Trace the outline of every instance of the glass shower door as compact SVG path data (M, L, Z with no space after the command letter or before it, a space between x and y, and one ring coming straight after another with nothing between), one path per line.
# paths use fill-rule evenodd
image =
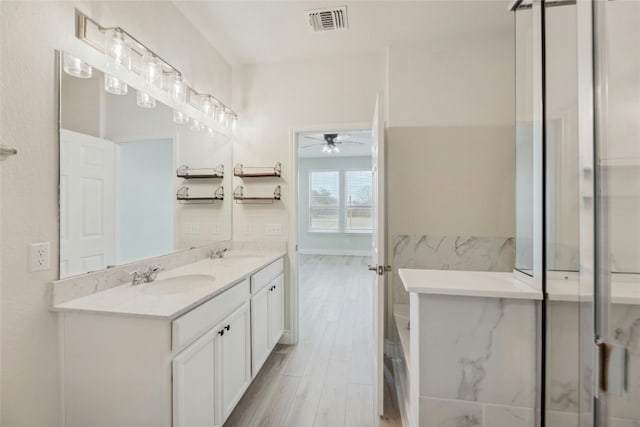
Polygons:
M591 420L596 427L640 427L640 1L593 1L594 139L594 260L593 331L597 349L594 356ZM586 318L582 326L589 327Z

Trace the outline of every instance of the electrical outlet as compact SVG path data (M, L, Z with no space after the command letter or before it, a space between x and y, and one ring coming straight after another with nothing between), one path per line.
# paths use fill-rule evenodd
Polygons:
M280 224L267 224L265 227L265 234L268 235L281 235L282 233L282 225Z
M50 267L50 242L44 242L42 243L31 243L29 250L30 254L29 259L30 271L34 272L35 271L48 270Z
M221 234L221 231L222 227L220 223L214 223L212 227L212 230L213 234Z

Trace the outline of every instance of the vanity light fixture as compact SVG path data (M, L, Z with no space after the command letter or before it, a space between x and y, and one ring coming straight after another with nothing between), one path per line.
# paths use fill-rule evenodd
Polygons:
M126 83L113 75L130 72L131 68L131 50L122 30L118 28L114 28L104 32L104 49L106 57L105 90L110 93L117 95L126 95L128 92L128 87Z
M174 108L174 123L185 124L192 120L192 127L200 131L210 127L213 131L228 134L230 125L226 117L237 119L237 114L211 95L199 93L187 85L183 79L181 72L120 27L103 27L95 21L76 9L76 36L81 40L105 55L106 64L105 71L105 90L111 93L121 95L127 94L128 88L127 82L134 84L137 80L134 74L142 78L143 85L136 95L138 105L147 108L153 108L157 98ZM74 65L69 61L70 66L64 66L65 71L73 75ZM84 71L78 73L77 77L83 77L88 72ZM163 91L169 95L169 100L163 95L157 91ZM89 78L92 69L86 64L89 69ZM199 105L194 105L194 101L199 101ZM77 63L83 65L82 60Z
M80 59L70 54L65 52L63 55L63 68L66 73L70 75L75 77L87 79L92 77L92 67L88 64Z
M137 105L143 108L151 109L156 107L156 100L152 96L145 92L141 90L137 90L136 97L136 99Z
M104 78L104 87L106 91L112 94L117 95L126 95L128 92L128 85L118 78L111 75L105 73Z
M199 132L203 130L205 126L204 125L200 120L192 118L191 120L191 124L190 128L192 131Z

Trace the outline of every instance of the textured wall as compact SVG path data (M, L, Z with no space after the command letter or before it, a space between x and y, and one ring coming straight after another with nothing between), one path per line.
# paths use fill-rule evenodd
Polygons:
M58 240L58 144L56 62L55 49L63 49L81 56L92 51L89 47L75 38L75 6L106 26L119 25L126 29L182 71L197 89L217 94L224 102L230 101L231 69L170 2L53 2L0 2L0 65L2 72L0 83L1 96L0 139L3 144L17 146L20 154L2 163L1 238L2 266L0 281L1 299L2 375L2 426L21 427L57 426L59 422L58 397L58 345L56 314L49 311L49 282L57 278ZM52 269L30 274L27 263L29 242L51 242Z

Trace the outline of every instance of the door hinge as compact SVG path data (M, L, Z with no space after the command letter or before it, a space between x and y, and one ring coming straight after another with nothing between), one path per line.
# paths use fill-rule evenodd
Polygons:
M622 346L606 342L601 338L597 338L595 342L596 349L595 353L596 385L595 383L596 397L601 392L609 395L618 396L625 396L627 389L628 352L626 348Z

